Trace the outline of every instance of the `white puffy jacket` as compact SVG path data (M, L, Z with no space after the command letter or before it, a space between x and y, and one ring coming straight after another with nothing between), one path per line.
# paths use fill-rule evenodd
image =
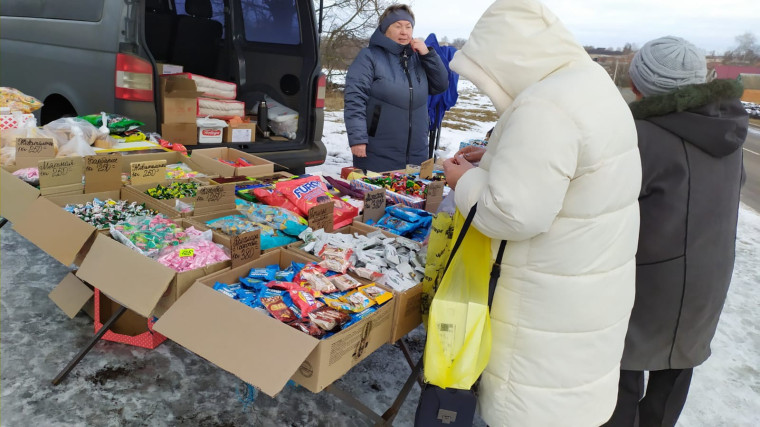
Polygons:
M639 230L638 196L642 177L635 126L629 109L607 73L595 63L549 10L533 0L499 0L487 9L450 67L477 85L492 100L500 117L479 167L464 173L456 187L456 205L465 214L475 202L479 203L473 225L491 239L494 255L501 239L509 240L492 308L493 350L481 382L479 403L481 415L490 426L542 427L547 426L597 426L607 421L615 406L621 355L634 296L635 260Z

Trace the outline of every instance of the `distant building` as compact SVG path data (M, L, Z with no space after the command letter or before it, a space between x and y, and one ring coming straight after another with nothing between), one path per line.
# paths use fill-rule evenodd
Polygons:
M716 79L737 79L741 73L748 74L760 74L760 67L744 66L724 65L720 64L715 66Z

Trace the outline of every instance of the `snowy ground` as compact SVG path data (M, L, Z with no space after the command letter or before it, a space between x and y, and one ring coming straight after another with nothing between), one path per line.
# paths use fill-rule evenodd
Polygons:
M678 425L683 427L760 426L760 215L742 203L736 249L737 255L733 282L724 309L716 336L712 344L712 357L705 363L696 369L689 397ZM343 123L343 111L327 112L323 140L328 148L328 156L324 166L312 168L312 172L338 173L341 167L350 166L352 160ZM458 149L461 141L480 138L493 126L494 122L481 123L471 123L468 130L453 130L444 126L440 143L442 157L448 157ZM478 93L477 89L471 82L461 79L459 85L460 98L456 108L493 108L488 98Z
M240 391L245 389L240 380L172 342L166 342L153 351L101 341L60 386L52 387L49 382L92 336L92 321L82 313L70 321L46 296L69 270L20 236L7 224L0 232L1 280L0 295L0 381L0 426L245 426L371 426L367 418L327 392L313 394L300 387L288 386L275 399L261 394L252 402L246 402ZM692 388L679 427L760 427L760 222L760 215L743 206L738 229L736 266L732 285L713 345L713 356L696 370ZM385 344L335 383L378 413L387 409L410 371L398 348ZM336 172L351 163L341 112L327 113L324 139L329 152L326 164L310 171ZM457 150L460 141L483 137L494 123L470 123L468 130L460 131L444 128L441 140L442 150L449 154ZM468 108L491 108L487 98L480 96L469 82L460 81L461 102L457 106ZM396 419L395 426L411 426L419 390L416 385ZM421 326L407 336L415 361L423 349L424 333ZM264 344L266 351L279 351Z

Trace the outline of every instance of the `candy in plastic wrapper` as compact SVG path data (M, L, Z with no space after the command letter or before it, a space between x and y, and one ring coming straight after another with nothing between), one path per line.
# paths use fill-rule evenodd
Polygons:
M279 265L275 264L267 266L263 268L253 268L248 272L248 277L260 280L264 280L269 281L274 280L276 274L279 269Z
M283 302L283 298L279 295L274 297L262 297L261 301L264 306L271 315L282 322L287 323L296 319L296 316L290 308Z
M347 302L353 305L353 308L349 311L359 312L371 306L376 304L376 302L366 294L361 291L361 288L352 291L341 297L340 300Z
M324 246L318 255L324 260L318 264L328 269L336 272L345 273L351 265L349 260L353 252L350 248L340 248L332 246Z
M238 297L236 292L239 287L235 287L221 282L215 282L213 289L226 295L234 299Z
M309 319L307 318L305 319L298 319L288 324L289 325L305 333L318 339L324 337L325 331Z
M288 282L293 281L296 274L294 267L291 265L285 269L277 271L274 278L275 280Z
M258 294L259 298L263 298L278 297L276 296L282 297L287 292L283 291L274 289L267 288L263 288L265 289L260 290Z
M326 331L331 331L340 327L348 321L350 317L347 313L324 306L308 314L310 320L322 329Z
M276 190L274 186L268 187L261 187L253 189L253 192L257 200L271 206L275 206L284 208L299 215L304 215L299 208L284 196L280 191Z
M360 286L358 291L364 294L369 298L373 300L379 305L381 305L393 298L392 293L383 289L375 284L370 284L368 285Z
M361 282L350 276L346 274L331 276L330 281L341 291L346 291L357 288L361 285Z
M322 293L332 293L338 291L338 289L314 264L303 268L299 274L301 280L306 282L310 288L311 288Z
M303 290L289 290L288 292L293 303L300 311L300 317L303 318L313 311L323 306L324 304L314 298L311 292L301 289Z
M284 290L284 291L295 290L299 290L303 287L296 283L292 282L288 282L273 280L266 283L266 286L271 289Z
M296 205L301 213L308 214L310 208L314 207L320 204L332 201L334 205L333 216L334 228L339 228L351 224L353 220L358 214L358 209L342 200L330 197L327 187L318 176L309 176L311 177L276 182L275 186L277 190L282 192L288 199Z
M257 298L258 296L257 292L246 288L241 286L235 291L237 299L242 300L253 298Z
M377 311L378 305L374 305L369 307L362 311L357 313L352 313L348 322L343 325L344 328L347 328L356 323L362 320L370 315L376 311Z
M239 277L240 282L242 286L252 289L256 291L259 291L266 287L266 282L262 280L248 277Z
M364 267L352 267L352 271L358 276L365 279L375 281L379 280L383 278L383 273L382 273L375 269L370 268L366 266Z

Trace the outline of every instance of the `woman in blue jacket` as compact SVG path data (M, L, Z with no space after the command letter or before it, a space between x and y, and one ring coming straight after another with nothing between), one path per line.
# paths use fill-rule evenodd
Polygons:
M353 156L353 165L364 170L381 171L404 169L407 164L419 164L428 159L428 124L427 101L428 95L440 93L448 88L447 71L437 53L425 45L423 39L413 39L414 16L408 5L398 4L388 7L381 16L378 27L371 37L369 46L361 50L348 70L346 82L344 116L349 142Z

